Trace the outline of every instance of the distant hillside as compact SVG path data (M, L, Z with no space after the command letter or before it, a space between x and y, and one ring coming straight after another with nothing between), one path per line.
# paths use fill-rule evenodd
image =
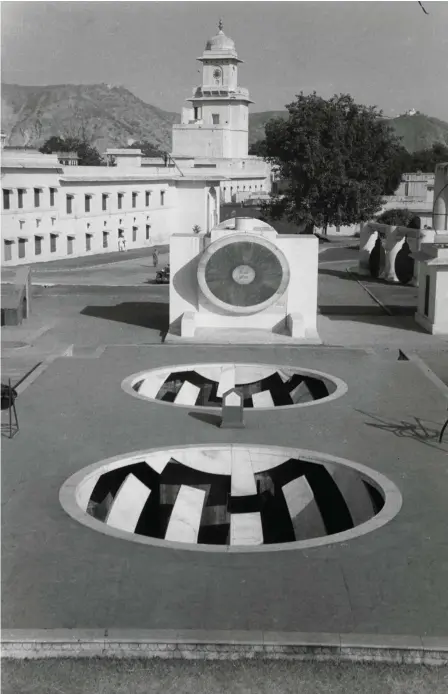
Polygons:
M448 146L448 123L438 119L422 114L417 114L412 116L408 115L400 116L396 118L387 119L387 123L391 126L399 137L402 138L402 145L411 153L419 150L431 148L432 144L439 143L444 144ZM264 130L266 122L272 118L281 117L286 119L288 116L288 111L271 111L250 114L250 122L249 142L251 143L264 138Z
M409 152L413 152L431 148L433 144L440 143L448 146L448 123L438 119L422 114L404 115L387 121L393 128L398 136L402 138L402 144Z
M55 85L36 87L2 84L2 102L1 125L6 135L8 145L26 145L38 147L52 135L78 135L82 127L88 138L102 153L107 147L127 146L130 140L147 141L170 152L172 143L171 130L172 124L180 122L180 114L168 112L146 103L124 88L104 84L82 85ZM448 123L428 116L418 114L413 116L402 116L387 121L403 139L403 144L410 152L430 147L434 143L439 142L448 145ZM279 117L287 118L288 114L285 110L251 113L249 120L249 144L264 138L265 123L272 118Z
M126 146L129 140L146 140L158 146L169 149L171 145L171 129L173 122L180 122L180 116L160 109L142 101L124 87L112 87L106 84L84 85L55 85L40 87L2 84L2 110L1 123L9 145L22 145L39 146L52 135L75 135L79 133L80 128L84 128L89 139L102 151L111 146Z
M277 118L283 118L286 120L288 117L288 112L284 110L282 111L270 111L254 113L250 113L249 118L249 144L252 144L257 141L265 138L265 125L270 119Z

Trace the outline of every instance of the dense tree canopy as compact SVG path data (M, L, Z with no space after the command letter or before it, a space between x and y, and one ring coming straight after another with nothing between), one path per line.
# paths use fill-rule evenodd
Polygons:
M401 174L392 172L391 164L400 151L399 141L387 124L379 118L380 113L374 108L356 104L350 95L339 95L326 100L314 93L308 96L301 94L288 107L289 119L274 119L266 123L265 158L277 167L281 178L289 182L283 196L274 196L271 202L266 204L263 213L273 220L285 216L296 224L308 226L313 225L326 229L328 225L347 225L368 220L380 209L386 185L391 185L391 179L395 177L395 187L399 184Z
M394 208L386 211L377 218L377 221L381 223L393 226L402 226L410 228L419 229L421 225L420 218L412 210L398 208Z
M147 157L152 158L158 157L162 157L164 153L155 145L145 140L140 142L134 142L129 148L136 149L141 149L143 157Z
M78 155L78 164L82 166L99 166L103 164L102 158L97 149L86 141L82 139L74 137L69 137L51 136L43 145L40 149L40 152L44 153L67 152L76 152Z
M408 160L404 162L407 168L405 172L411 172L434 173L437 164L448 161L448 146L440 143L435 143L431 148L418 151L408 155Z
M249 155L253 155L261 157L263 157L266 155L265 144L265 140L257 140L257 141L251 144L248 151Z

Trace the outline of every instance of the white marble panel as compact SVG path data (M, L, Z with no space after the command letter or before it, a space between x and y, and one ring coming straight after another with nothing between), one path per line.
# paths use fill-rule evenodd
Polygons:
M99 469L87 479L83 480L76 490L76 500L79 507L84 511L86 511L88 506L89 501L97 482L103 473L103 469Z
M188 543L197 543L197 541L205 496L205 490L193 488L186 485L182 485L177 496L171 515L165 537L166 540Z
M304 380L299 385L290 392L290 396L294 404L298 404L302 402L309 402L314 400Z
M230 447L219 449L195 449L193 448L174 451L172 456L179 462L193 469L200 471L214 474L227 475L231 475L231 451Z
M232 392L226 397L225 401L225 405L230 406L240 406L242 399L240 395L238 393Z
M222 397L224 393L234 388L235 386L235 364L227 364L222 366L221 374L219 379L219 383L217 391L217 396Z
M233 514L231 516L231 545L258 545L263 544L263 536L261 518L260 512L253 512L255 513Z
M273 374L277 371L276 367L270 367L254 365L236 365L236 383L240 385L241 384L253 383L264 379Z
M252 394L253 405L255 409L256 408L275 407L270 391L266 391L261 392Z
M212 380L212 381L219 382L221 376L222 366L218 365L198 365L194 366L194 370L205 378Z
M310 486L305 477L302 476L284 485L282 489L288 508L291 518L293 519L313 500L314 495Z
M295 372L293 369L289 370L285 369L278 370L278 372L281 379L284 383L288 381L293 376Z
M181 387L174 401L175 404L194 406L196 402L198 396L200 392L200 388L192 384L187 381L185 381Z
M346 503L351 516L355 525L361 524L370 518L375 515L373 503L360 475L355 471L342 465L332 464L323 464L332 477L343 497Z
M159 371L157 372L151 373L146 376L140 386L138 393L143 396L154 399L157 395L158 392L169 375L169 371L165 371L161 372Z
M278 451L271 451L264 449L251 449L250 454L252 462L252 467L254 474L275 468L290 458L290 456L285 456L285 454Z
M253 471L251 458L249 450L242 448L232 448L232 453L231 457L232 461L231 474L231 496L242 496L253 495L257 493L257 489Z
M146 456L145 461L147 465L160 474L161 474L172 457L176 457L175 456L173 451L164 450L166 451L157 451Z
M133 475L129 474L124 481L119 490L114 500L113 504L106 521L107 525L126 531L133 532L135 529L144 506L150 494L151 490Z

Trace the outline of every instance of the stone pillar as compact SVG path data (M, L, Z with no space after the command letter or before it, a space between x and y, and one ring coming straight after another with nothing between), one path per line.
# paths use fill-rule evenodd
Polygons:
M367 223L362 226L360 233L360 245L358 261L358 270L359 274L369 274L370 276L369 261L370 255L375 245L378 235L378 231L372 228L370 224Z
M397 282L399 281L395 271L395 263L397 254L404 244L405 237L401 232L396 229L394 229L391 233L386 235L384 242L385 258L385 266L383 271L380 276L383 279L390 282Z
M433 227L437 231L448 231L448 163L442 163L437 165L436 169L434 189Z
M434 243L435 233L434 229L422 229L420 230L413 230L408 236L408 241L411 252L411 254L417 254L420 250L423 243ZM414 275L410 285L418 287L419 285L419 261L416 260L414 264Z
M448 335L448 235L436 236L435 242L422 244L422 248L414 257L419 263L419 288L417 310L415 317L416 322L430 333L440 335Z

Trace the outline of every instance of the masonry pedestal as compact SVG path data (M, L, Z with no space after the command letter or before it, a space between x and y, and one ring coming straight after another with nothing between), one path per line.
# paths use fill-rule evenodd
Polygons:
M440 235L435 237L435 242L422 244L421 250L413 256L419 262L419 287L417 311L415 315L416 322L432 334L441 335L448 335L448 235Z
M170 326L165 342L231 343L250 344L267 342L272 343L320 344L317 328L318 239L313 235L280 235L269 225L257 219L240 217L227 220L213 229L210 234L172 235L170 243Z

